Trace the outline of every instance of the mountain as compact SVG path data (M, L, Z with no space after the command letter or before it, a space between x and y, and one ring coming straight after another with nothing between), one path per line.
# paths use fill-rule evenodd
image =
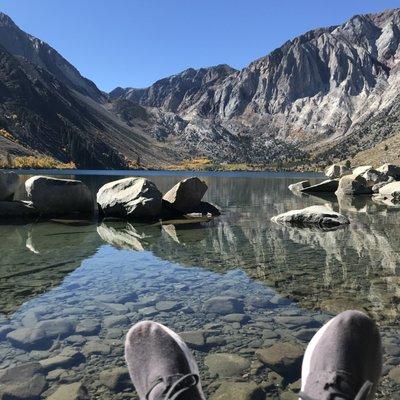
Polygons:
M357 15L342 25L313 30L292 40L240 71L226 67L220 72L221 66L206 70L188 70L180 74L159 81L147 89L117 89L111 92L111 99L128 99L142 106L155 107L174 113L187 122L185 129L174 133L175 140L195 154L203 154L219 160L226 155L221 147L228 146L234 153L230 158L239 161L267 162L290 159L297 159L303 162L307 159L325 160L346 157L377 144L384 138L399 131L386 126L378 127L375 120L390 121L384 118L392 112L399 100L400 60L400 8L377 14ZM196 75L204 76L209 74L211 78L202 83ZM348 142L354 143L349 155ZM375 121L373 133L370 128L371 121Z
M137 163L158 168L192 158L206 157L216 162L289 165L323 164L348 158L359 160L398 161L399 155L394 148L400 141L400 48L400 8L376 14L358 15L341 25L313 30L291 40L241 70L236 70L227 65L187 70L156 82L148 88L117 88L106 95L49 45L19 29L9 17L0 13L0 154L26 155L31 154L49 155L63 162L73 161L81 168L118 168Z
M100 101L105 99L104 95L96 86L93 82L81 76L78 70L60 55L57 51L50 47L47 43L24 32L4 13L0 13L0 43L9 53L15 56L23 58L40 67L45 69L54 75L59 81L96 101Z
M108 97L99 90L94 83L81 76L79 72L51 47L40 40L21 31L7 15L0 13L0 154L25 155L48 155L64 162L73 161L80 168L117 168L124 167L139 160L145 165L163 165L180 157L141 131L129 126L112 112L108 103Z

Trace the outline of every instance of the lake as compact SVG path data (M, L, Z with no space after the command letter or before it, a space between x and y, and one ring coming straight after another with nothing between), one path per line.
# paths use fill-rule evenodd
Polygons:
M263 392L273 399L294 399L300 372L298 355L318 328L333 315L345 309L360 309L374 317L380 326L385 349L385 373L377 398L399 399L400 385L386 375L400 364L399 308L400 300L400 214L398 209L376 204L367 198L345 199L296 195L288 190L288 184L308 178L315 182L323 178L317 174L283 173L227 173L78 171L71 173L61 172L62 176L81 179L95 192L106 182L130 175L148 177L164 192L184 177L199 175L209 186L205 199L219 207L224 214L210 222L188 225L167 225L124 222L85 223L54 221L0 226L0 369L27 364L31 365L32 387L45 398L61 387L71 390L87 390L90 399L136 399L124 370L123 345L124 335L132 324L144 319L158 321L181 333L193 350L199 363L204 389L210 398L216 390L220 396L234 386L257 399ZM284 211L325 203L348 216L352 223L347 227L333 231L291 228L271 223L271 217ZM275 364L265 359L263 350L272 347L277 352L293 351L293 356ZM11 341L4 336L11 331L17 331L17 340ZM49 319L55 330L44 329ZM24 171L22 176L27 179L33 171Z

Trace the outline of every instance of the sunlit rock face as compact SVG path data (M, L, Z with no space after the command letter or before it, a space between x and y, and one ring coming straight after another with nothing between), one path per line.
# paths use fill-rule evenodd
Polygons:
M375 118L383 120L396 111L400 75L398 65L400 58L400 8L377 14L358 15L341 25L313 30L285 43L282 47L255 61L241 71L236 71L224 65L197 70L190 69L168 78L163 79L146 89L119 88L110 93L113 99L123 99L147 107L155 107L178 115L188 123L173 134L185 148L203 152L216 158L227 157L224 150L231 148L236 159L262 160L279 158L285 155L292 158L298 157L311 150L317 153L329 151L335 145L361 128L368 128L368 122ZM392 133L393 124L388 123L384 129L378 127L378 132L369 132L359 143L359 148L370 147ZM350 151L343 146L331 152L343 152L344 157ZM355 141L350 139L346 146L352 145L357 150ZM250 156L243 148L253 150ZM213 140L218 146L210 146ZM368 138L373 140L368 144Z

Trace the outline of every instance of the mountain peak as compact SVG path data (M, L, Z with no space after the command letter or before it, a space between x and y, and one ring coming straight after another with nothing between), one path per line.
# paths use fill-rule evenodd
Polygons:
M17 28L17 26L11 18L6 14L2 12L0 12L0 26L7 27L12 27Z

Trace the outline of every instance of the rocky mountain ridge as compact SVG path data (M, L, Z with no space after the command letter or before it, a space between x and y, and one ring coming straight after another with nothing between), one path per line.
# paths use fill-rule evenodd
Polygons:
M183 94L182 87L186 79L187 72L157 82L148 89L125 89L111 92L113 98L127 98L141 105L161 108L166 111L175 113L188 122L184 131L176 132L176 136L181 143L192 147L193 152L208 150L211 157L218 157L221 141L216 142L215 150L204 149L193 140L194 133L198 142L203 143L216 133L223 138L233 137L256 144L249 149L263 148L264 161L270 161L271 143L279 142L283 148L278 157L293 157L293 147L308 158L323 151L326 156L331 156L329 151L357 131L364 131L372 117L387 113L397 103L400 65L400 8L377 14L357 15L342 25L313 30L288 42L268 55L253 62L241 71L227 70L227 74L194 92L193 86ZM348 156L345 151L338 151L338 157ZM379 133L377 138L371 138L372 144L379 142Z
M158 81L146 89L117 88L107 95L100 91L94 83L81 76L79 72L55 50L42 41L20 30L8 16L0 13L0 44L3 57L0 90L1 103L0 134L0 153L29 154L37 152L86 167L121 167L139 162L143 165L158 167L191 158L206 157L216 162L290 165L319 164L354 157L361 151L376 148L378 162L398 160L383 158L380 143L398 135L400 64L400 8L376 14L358 15L341 25L313 30L285 43L279 48L239 71L225 65L197 69L189 68L181 73ZM390 157L398 158L396 151Z

